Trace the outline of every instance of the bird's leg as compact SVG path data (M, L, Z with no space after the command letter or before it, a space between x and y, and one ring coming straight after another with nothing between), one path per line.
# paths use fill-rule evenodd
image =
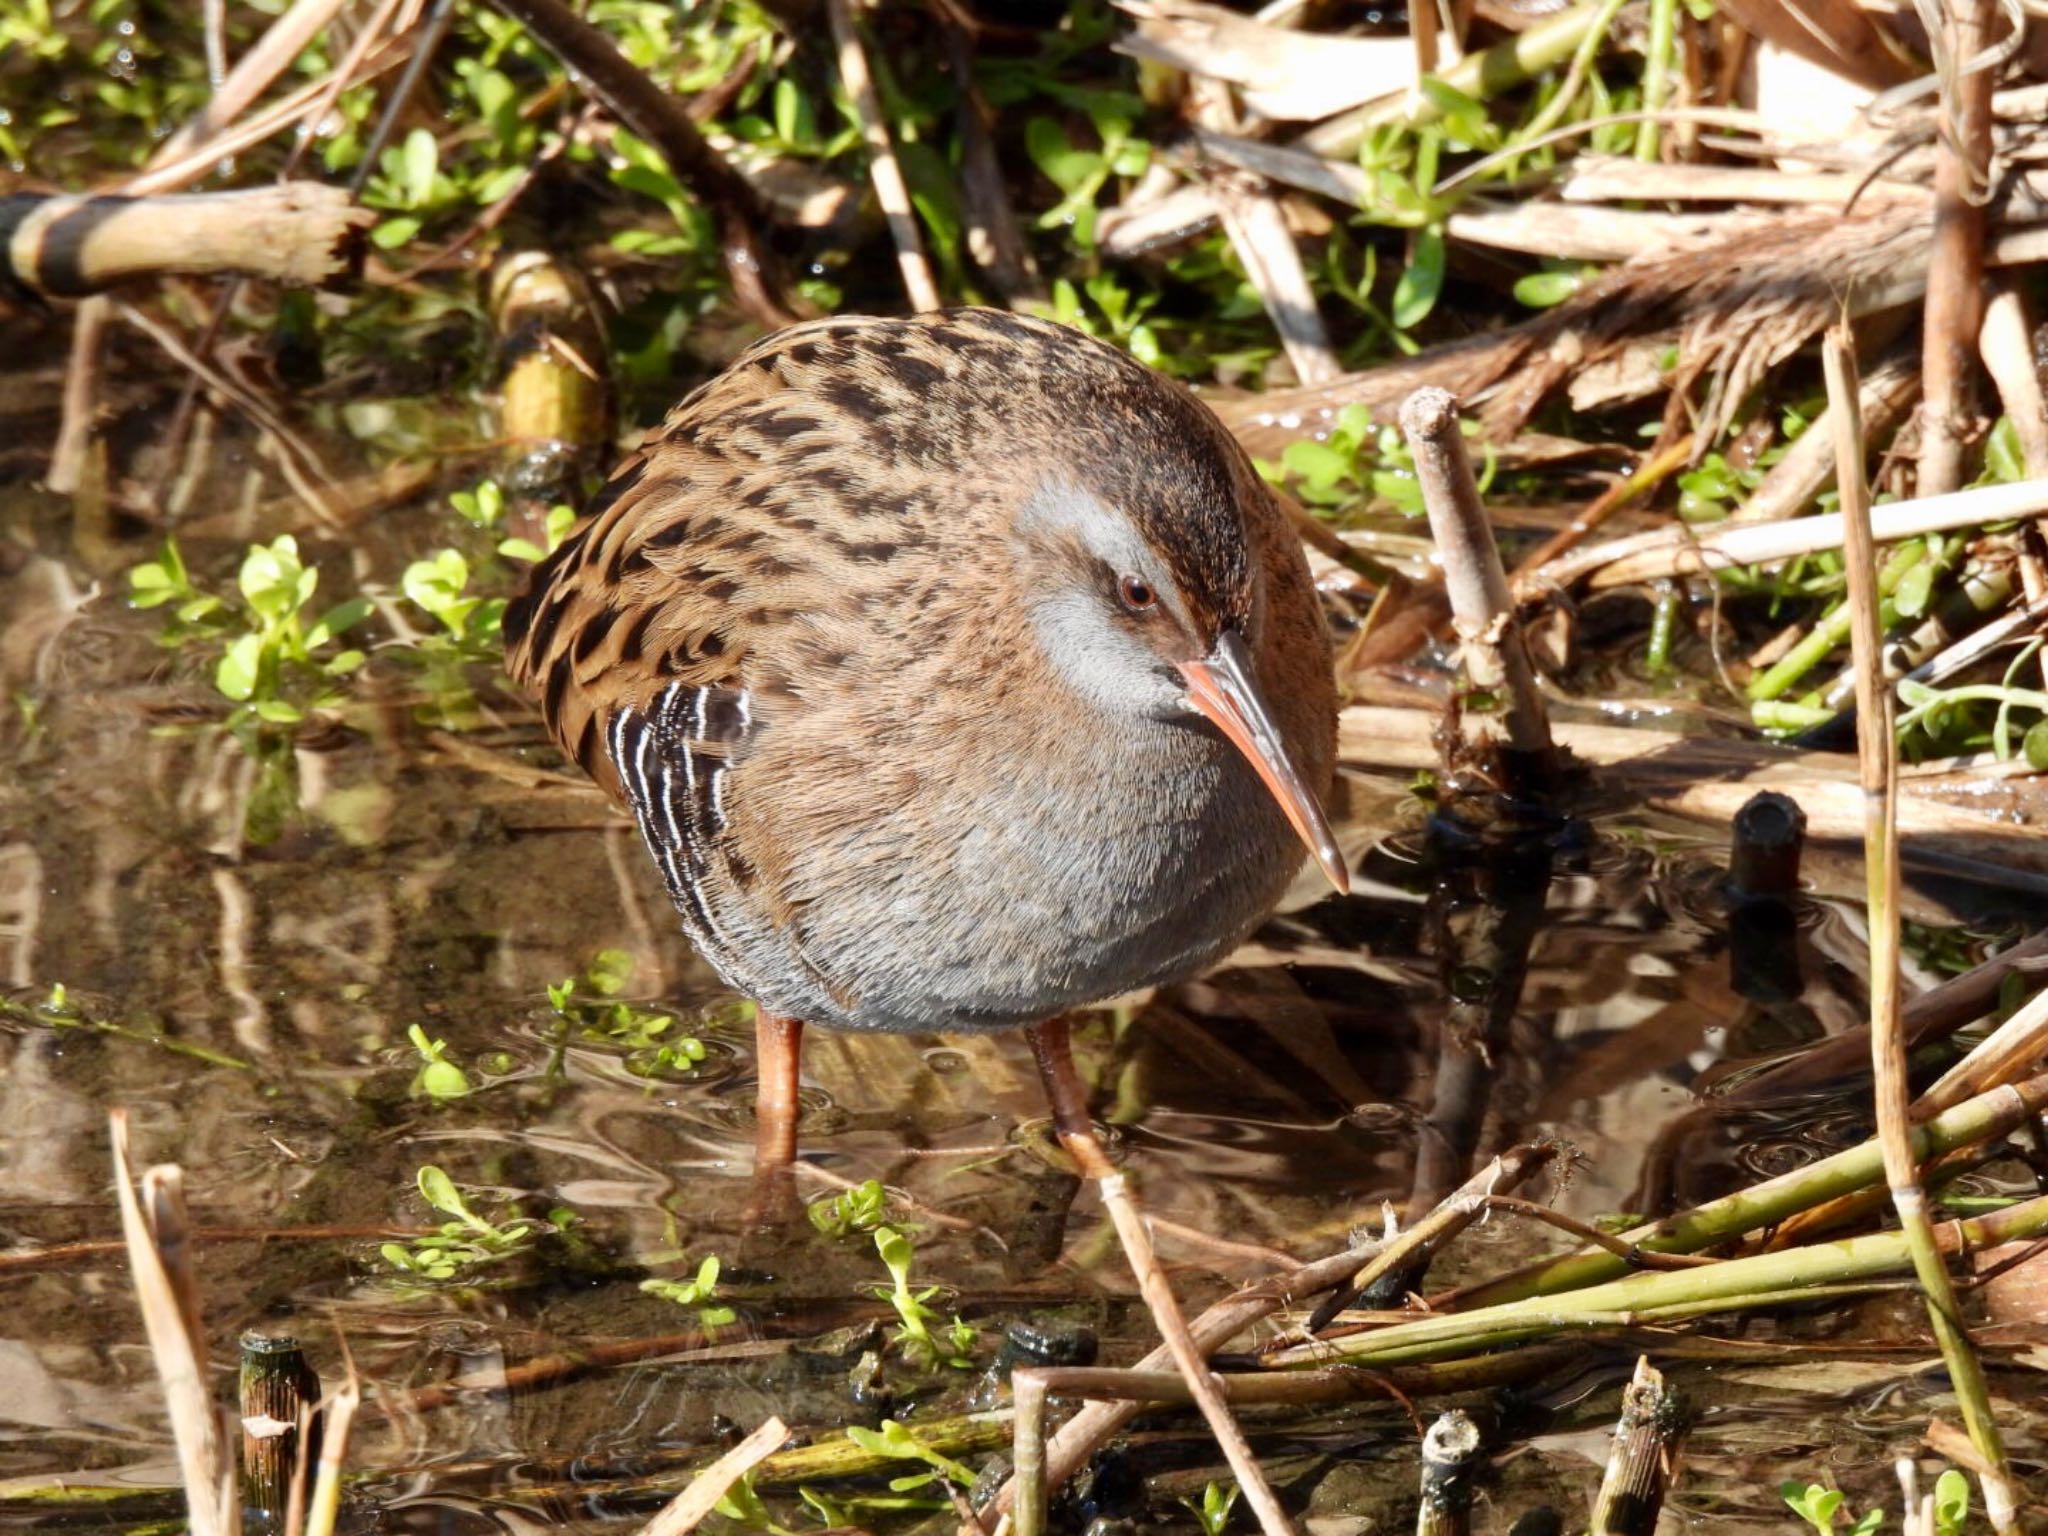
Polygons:
M794 1205L793 1167L801 1107L799 1091L803 1021L756 1007L757 1064L755 1186L749 1217L751 1225L766 1225Z
M1086 1094L1071 1057L1069 1021L1058 1017L1027 1030L1050 1106L1058 1139L1086 1177L1097 1184L1154 1323L1217 1440L1266 1536L1292 1536L1295 1528L1274 1495L1222 1395L1222 1390L1197 1348L1171 1288L1153 1250L1149 1229L1123 1174L1112 1165L1088 1113Z
M800 1108L799 1091L803 1021L761 1009L757 1009L757 1119L756 1158L758 1166L789 1165L795 1159Z

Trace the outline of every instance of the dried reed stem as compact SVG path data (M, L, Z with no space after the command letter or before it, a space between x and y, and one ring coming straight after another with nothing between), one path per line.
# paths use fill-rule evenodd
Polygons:
M1417 1284L1438 1248L1492 1209L1491 1200L1517 1187L1552 1160L1559 1148L1554 1143L1515 1146L1487 1163L1398 1236L1389 1239L1355 1275L1312 1313L1304 1328L1311 1335L1388 1277L1400 1276Z
M296 1501L286 1536L332 1536L339 1511L343 1472L353 1420L361 1402L361 1389L351 1360L345 1382L321 1404L321 1452L311 1493L307 1500L301 1529Z
M299 0L267 28L262 38L240 56L235 65L218 84L207 106L173 133L151 156L152 163L173 159L203 146L250 107L344 8L347 0Z
M1316 296L1279 199L1249 177L1233 178L1221 175L1212 189L1226 235L1270 318L1301 385L1328 383L1343 373L1318 307ZM1427 13L1435 0L1418 0L1410 15Z
M1542 19L1492 47L1467 54L1442 72L1444 82L1460 92L1485 98L1503 92L1571 57L1587 34L1612 14L1613 0L1582 0L1581 4ZM1403 93L1346 112L1315 127L1296 141L1300 147L1319 156L1341 161L1351 159L1370 130L1395 123L1418 127L1442 116L1434 101L1417 93Z
M1994 1084L2013 1079L2048 1055L2048 988L2043 988L2016 1010L1912 1104L1912 1113L1916 1120L1948 1108Z
M1964 447L1975 425L1974 376L1982 315L1985 217L1990 149L1993 69L1970 67L1990 39L1995 0L1927 0L1920 8L1928 27L1940 79L1941 95L1934 175L1935 204L1933 241L1924 306L1922 369L1925 385L1917 491L1923 496L1952 492L1964 483Z
M221 1411L211 1398L203 1329L180 1171L174 1164L146 1169L138 1189L129 1160L127 1111L118 1108L109 1112L110 1136L118 1206L144 1325L165 1397L187 1501L191 1536L240 1536L233 1454Z
M790 1434L782 1419L772 1416L693 1479L691 1483L641 1528L640 1536L685 1536L713 1511L720 1500L757 1465L778 1449Z
M1785 451L1730 520L1737 523L1781 521L1808 512L1815 498L1835 477L1832 437L1823 412ZM1919 357L1901 345L1890 350L1864 378L1858 395L1868 440L1886 437L1901 421L1922 392Z
M1621 1234L1622 1238L1650 1252L1694 1253L1740 1235L1777 1224L1803 1211L1868 1187L1883 1177L1882 1151L1873 1140L1706 1204ZM1990 1090L1914 1128L1914 1152L1922 1160L2006 1134L2048 1107L2048 1074L2021 1085ZM1432 1299L1434 1307L1464 1310L1569 1291L1627 1274L1630 1262L1603 1249L1586 1249Z
M1668 1388L1662 1375L1645 1357L1639 1358L1630 1384L1624 1389L1621 1413L1591 1519L1590 1536L1652 1536L1664 1498L1676 1477L1678 1458L1686 1427L1684 1407L1675 1390Z
M839 71L869 151L869 175L897 253L902 281L913 308L922 312L940 308L943 302L920 236L917 220L852 10L852 0L827 0L827 10L836 48Z
M1503 747L1517 755L1539 781L1554 773L1554 753L1547 716L1518 627L1505 575L1463 443L1456 397L1446 390L1429 387L1412 392L1401 408L1401 425L1410 447L1442 568L1469 688L1499 700L1490 711L1468 702L1460 714L1467 742L1479 748Z
M1823 356L1837 456L1837 478L1845 530L1852 647L1857 677L1858 739L1865 802L1872 1052L1878 1139L1895 1209L1973 1443L1988 1466L1984 1487L1987 1511L2001 1532L2013 1524L2013 1494L2006 1482L2005 1455L1982 1370L1959 1314L1953 1286L1935 1237L1920 1179L1909 1114L1908 1053L1900 1014L1900 868L1896 829L1897 740L1893 724L1893 692L1883 679L1878 587L1857 389L1853 337L1846 324L1838 324L1823 338Z
M1772 523L1724 523L1708 529L1658 529L1577 552L1533 575L1517 589L1526 600L1590 574L1592 587L1625 585L1664 576L1705 574L1737 566L1760 564L1843 547L1842 514L1829 513ZM1874 538L1880 543L2011 519L2036 517L2048 511L2048 482L2029 481L1987 486L1887 504L1873 509L1870 520Z

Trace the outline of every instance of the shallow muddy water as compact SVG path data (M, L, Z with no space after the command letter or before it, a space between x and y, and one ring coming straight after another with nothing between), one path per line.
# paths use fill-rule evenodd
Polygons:
M127 608L125 573L158 539L86 538L65 504L16 486L0 511L0 681L14 703L0 729L0 984L0 1526L139 1526L175 1517L171 1442L117 1238L106 1114L126 1107L139 1160L183 1165L222 1394L241 1331L296 1332L331 1383L345 1338L370 1400L351 1447L353 1521L443 1533L566 1524L631 1528L693 1458L776 1412L805 1433L1000 1406L996 1347L1019 1321L1094 1328L1111 1363L1143 1352L1148 1330L1098 1202L1046 1154L1039 1088L1020 1038L811 1037L798 1197L811 1202L880 1179L940 1322L965 1321L967 1368L921 1368L890 1343L889 1277L869 1236L751 1220L751 1034L744 1012L687 949L630 825L563 768L487 664L430 673L403 653L397 572L467 532L435 496L341 536L302 534L326 601L360 591L376 599L367 663L334 708L291 730L228 734L207 649L161 647L162 615ZM1520 910L1485 906L1419 861L1423 808L1395 781L1353 778L1344 843L1362 879L1342 900L1311 885L1217 974L1085 1019L1076 1034L1080 1062L1192 1302L1266 1271L1264 1249L1309 1257L1462 1175L1468 1157L1541 1135L1569 1143L1569 1171L1538 1192L1575 1217L1667 1211L1866 1137L1861 1088L1742 1098L1730 1086L1861 1016L1863 949L1856 901L1818 892L1802 910L1795 995L1758 1005L1731 988L1715 834L1609 809L1553 867L1495 879ZM1833 1474L1862 1508L1946 1397L1913 1311L1884 1298L1827 1313L1721 1327L1755 1351L1675 1369L1704 1409L1672 1518L1693 1529L1789 1528L1777 1482ZM1636 1342L1591 1339L1576 1365L1487 1400L1502 1443L1479 1524L1498 1531L1539 1501L1580 1519ZM1415 1428L1392 1406L1252 1420L1288 1498L1334 1533L1410 1520ZM1221 1472L1192 1418L1163 1413L1101 1467L1084 1510L1189 1523L1176 1501ZM1490 1097L1451 1104L1438 1082L1451 994L1484 1013L1487 933L1529 942L1520 1005L1504 1012ZM416 1184L422 1166L441 1168L485 1223L530 1226L510 1254L439 1279L406 1269L434 1215ZM1993 895L1922 895L1916 981L1969 961L2014 919ZM1499 1217L1454 1244L1431 1285L1491 1272L1563 1240ZM196 580L225 592L248 539L278 532L234 513L183 543ZM870 1529L950 1526L869 1481L816 1486ZM101 1506L40 1507L18 1496L59 1479L133 1495ZM707 1255L723 1261L716 1298L678 1301L642 1289L644 1279L689 1280ZM407 1032L416 1025L470 1090L452 1098ZM817 1526L789 1489L766 1490L781 1525ZM2013 1420L2014 1453L2038 1461L2040 1424ZM1853 892L1861 875L1841 865L1823 883ZM547 989L578 977L566 1009Z

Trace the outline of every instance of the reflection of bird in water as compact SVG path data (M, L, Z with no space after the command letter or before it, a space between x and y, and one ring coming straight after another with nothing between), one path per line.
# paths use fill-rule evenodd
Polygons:
M786 1164L795 1150L799 1030L805 1022L855 1030L1030 1030L1063 1141L1104 1190L1154 1309L1172 1307L1135 1214L1090 1128L1062 1017L1067 1010L1194 973L1230 949L1265 915L1310 850L1340 889L1348 878L1319 804L1333 769L1335 708L1327 645L1305 562L1282 514L1228 434L1188 392L1070 329L995 311L966 310L906 319L835 318L772 335L695 393L629 459L504 617L509 659L561 746L632 810L693 941L730 984L759 1002L761 1161Z

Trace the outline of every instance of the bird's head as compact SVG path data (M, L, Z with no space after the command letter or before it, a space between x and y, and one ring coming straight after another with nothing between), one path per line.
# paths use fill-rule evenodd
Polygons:
M1316 793L1303 776L1261 689L1256 661L1265 617L1264 573L1250 546L1240 498L1264 492L1237 480L1228 463L1203 464L1208 455L1169 453L1173 466L1154 476L1120 472L1094 477L1101 489L1058 472L1048 473L1025 499L1012 526L1012 539L1036 636L1050 664L1081 697L1110 714L1170 722L1206 721L1249 761L1333 886L1348 891L1348 872Z

